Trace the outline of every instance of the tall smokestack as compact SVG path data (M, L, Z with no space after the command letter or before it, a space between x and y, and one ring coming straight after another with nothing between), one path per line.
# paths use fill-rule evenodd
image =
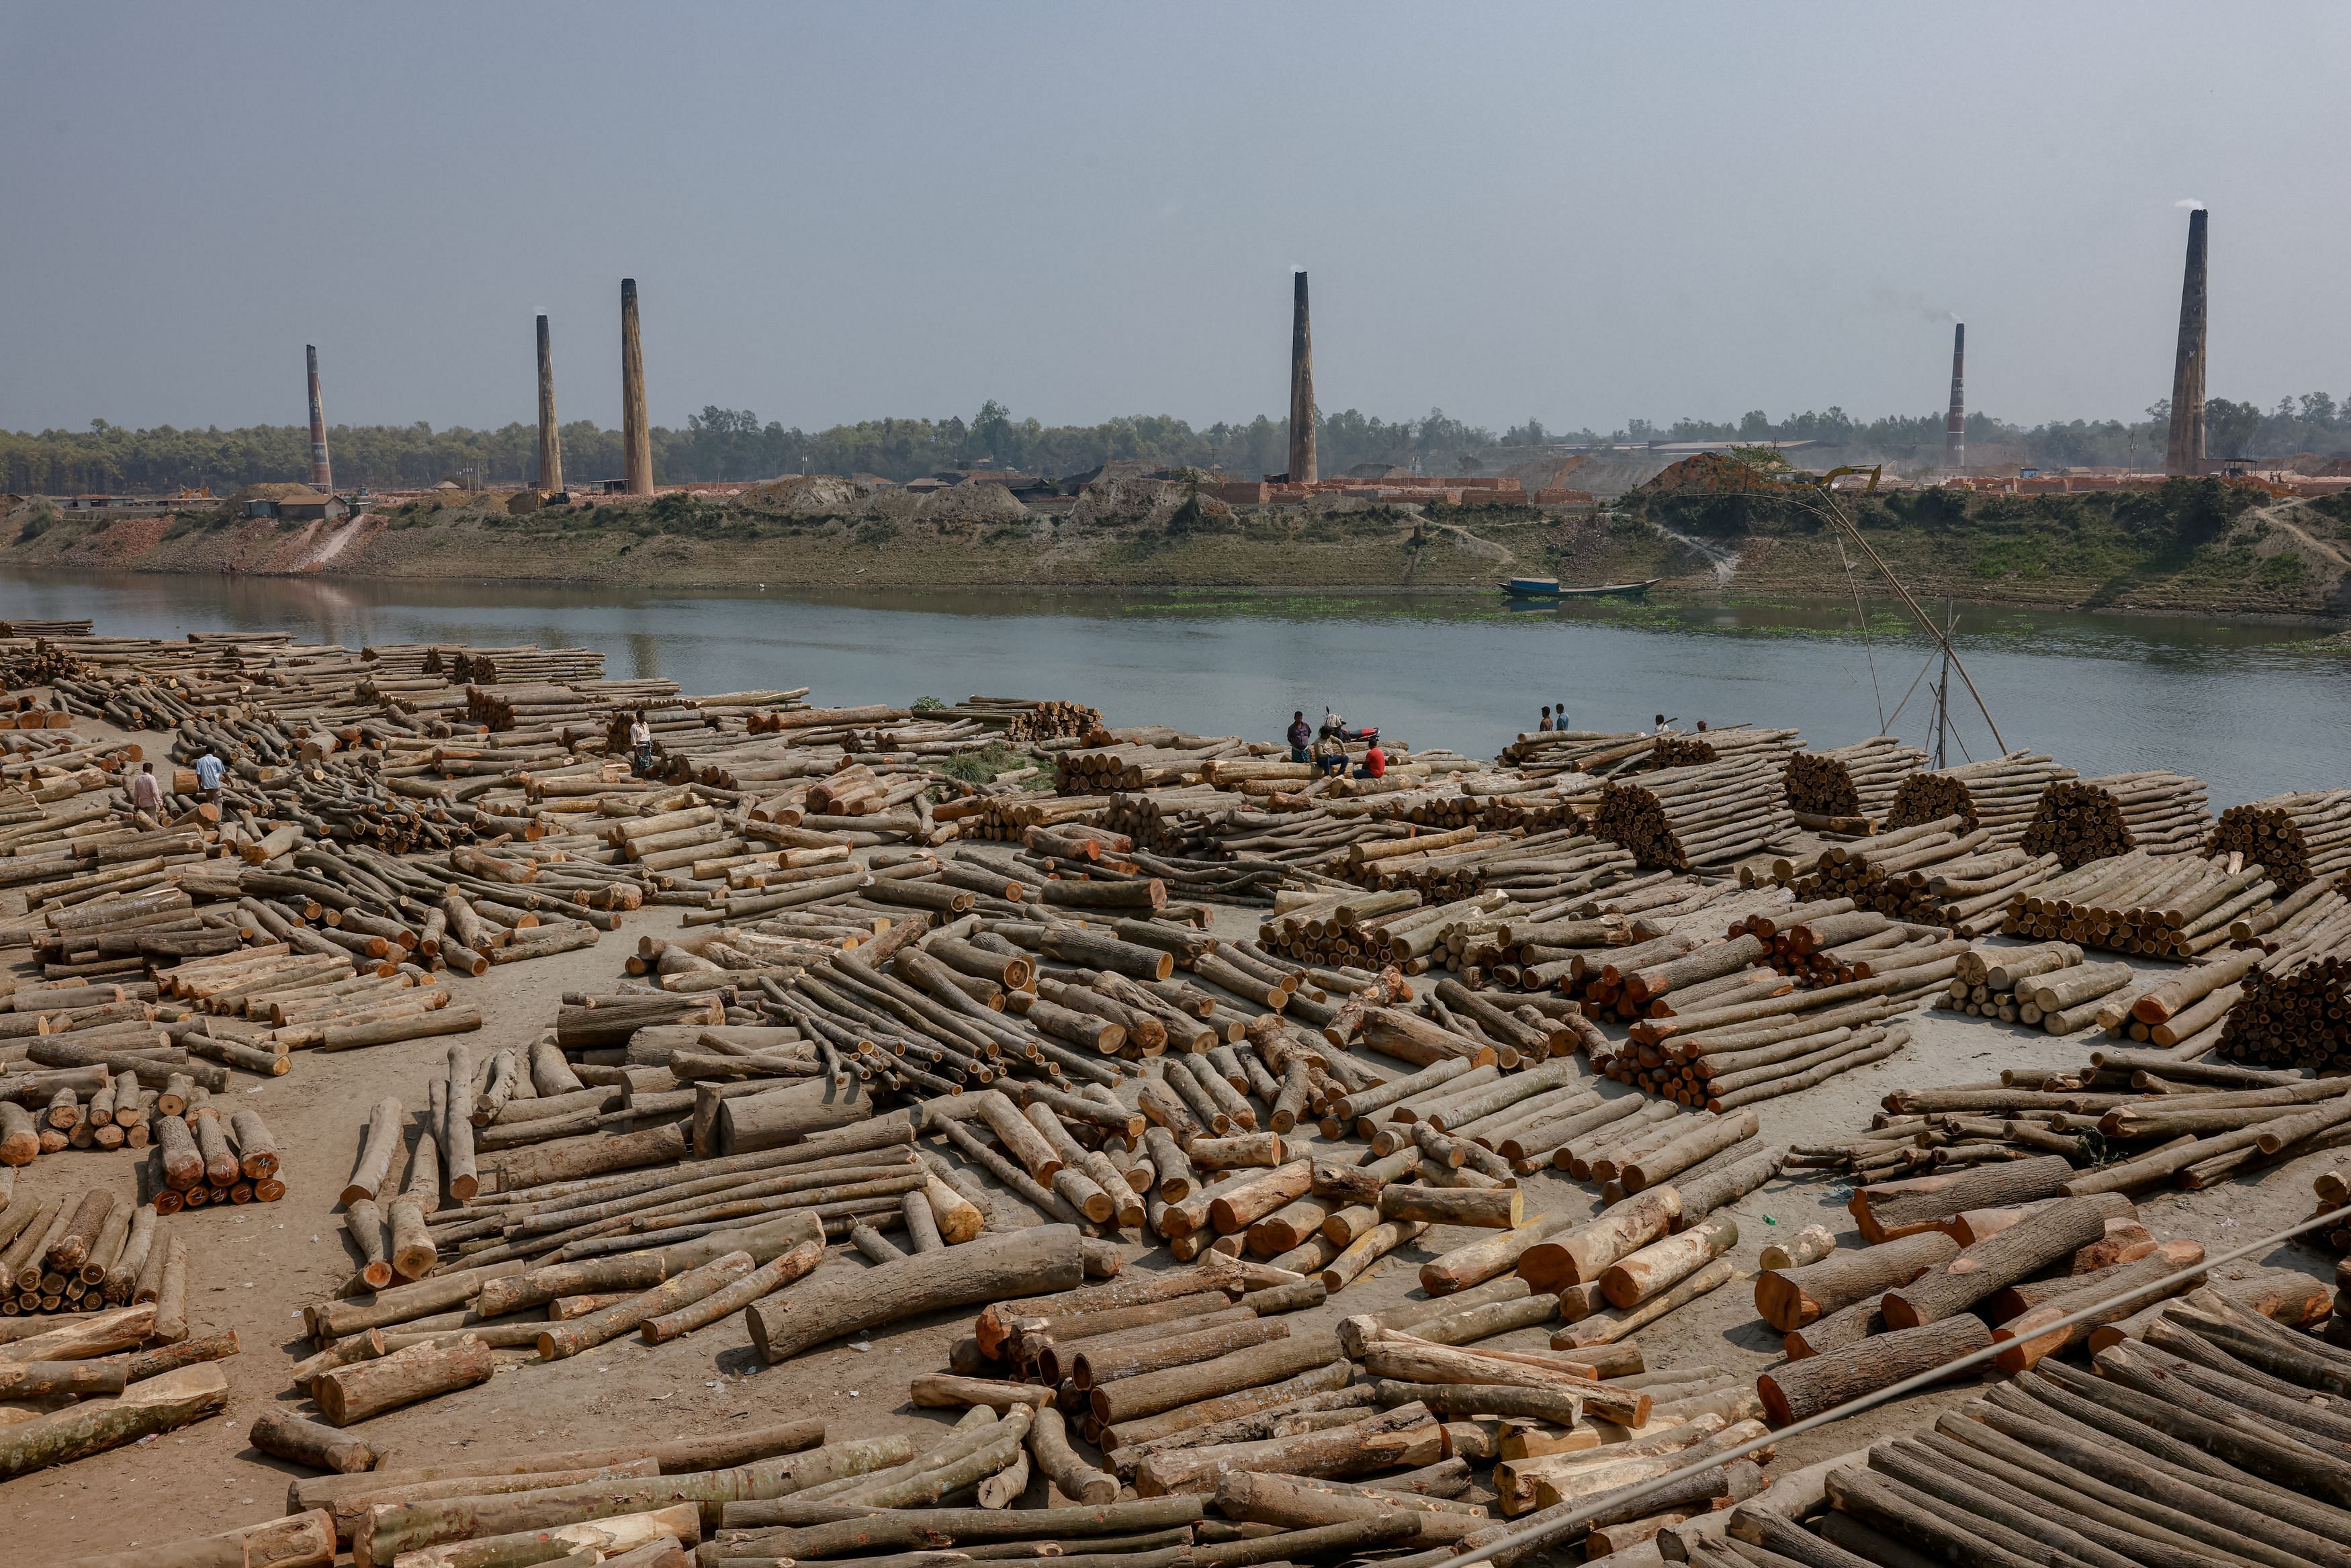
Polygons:
M1946 467L1957 472L1965 467L1964 323L1957 323L1955 327L1949 403L1947 420L1946 446Z
M644 393L636 283L632 278L624 278L622 285L623 428L626 491L632 494L651 494L653 490L649 430Z
M1291 483L1314 483L1318 477L1315 439L1315 419L1307 272L1301 268L1295 271L1290 414L1289 476Z
M325 492L332 489L331 469L327 441L316 347L306 346L311 454L311 484Z
M542 490L552 493L564 490L554 390L549 319L544 314L536 317L538 406L538 484Z
M2207 213L2201 207L2190 211L2167 454L2167 472L2177 475L2200 472L2205 460L2205 404L2207 325Z

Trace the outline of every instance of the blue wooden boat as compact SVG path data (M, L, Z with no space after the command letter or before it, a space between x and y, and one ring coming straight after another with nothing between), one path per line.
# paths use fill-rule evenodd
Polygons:
M1555 578L1512 577L1503 590L1511 598L1549 599L1582 597L1642 597L1661 579L1653 578L1639 582L1582 587L1562 587Z

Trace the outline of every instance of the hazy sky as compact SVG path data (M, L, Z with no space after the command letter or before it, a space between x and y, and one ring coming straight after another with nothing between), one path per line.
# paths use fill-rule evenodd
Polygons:
M1841 405L1856 415L1941 407L1953 310L1970 325L1970 403L2009 419L2133 416L2168 392L2188 198L2212 208L2211 395L2259 400L2351 385L2344 275L2351 8L2339 5L61 5L0 3L0 427L299 422L304 343L319 344L330 421L495 424L534 418L531 315L551 315L561 414L618 424L618 279L640 280L651 413L665 424L713 402L810 428L875 415L968 415L987 397L1054 423L1161 411L1199 421L1283 411L1291 266L1311 269L1321 406L1569 428Z

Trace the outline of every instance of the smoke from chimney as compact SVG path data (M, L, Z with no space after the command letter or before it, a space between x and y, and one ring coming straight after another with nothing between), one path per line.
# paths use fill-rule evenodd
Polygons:
M2167 472L2186 475L2200 472L2205 460L2205 398L2207 332L2207 248L2208 213L2199 204L2190 210L2167 450Z
M1947 419L1947 440L1946 466L1956 472L1965 468L1964 324L1955 322L1949 405Z
M332 490L331 470L325 428L316 346L306 346L311 452L311 484L324 492Z
M1318 478L1307 271L1302 267L1295 269L1289 440L1289 477L1291 483L1314 483Z

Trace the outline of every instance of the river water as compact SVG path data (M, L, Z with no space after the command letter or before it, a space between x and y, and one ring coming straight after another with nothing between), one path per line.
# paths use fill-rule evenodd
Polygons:
M1026 595L990 591L829 593L703 592L492 584L83 573L0 577L0 617L92 618L102 633L162 636L212 629L282 629L356 648L371 642L538 643L601 649L612 676L667 676L690 693L804 685L828 705L1001 695L1069 698L1096 705L1112 723L1166 722L1193 732L1277 739L1295 709L1319 721L1324 704L1413 744L1490 756L1548 702L1566 701L1574 728L1644 729L1659 711L1680 720L1796 726L1813 745L1837 745L1879 732L1881 712L1903 738L1932 748L1932 645L1876 601L1865 641L1851 600L1646 604L1609 601L1516 612L1486 597L1230 593ZM2310 624L1985 608L1960 609L1954 640L2007 745L2045 752L2087 774L2167 766L2205 778L2215 807L2282 791L2351 784L2351 645ZM1999 749L1955 674L1949 757L1954 763Z

